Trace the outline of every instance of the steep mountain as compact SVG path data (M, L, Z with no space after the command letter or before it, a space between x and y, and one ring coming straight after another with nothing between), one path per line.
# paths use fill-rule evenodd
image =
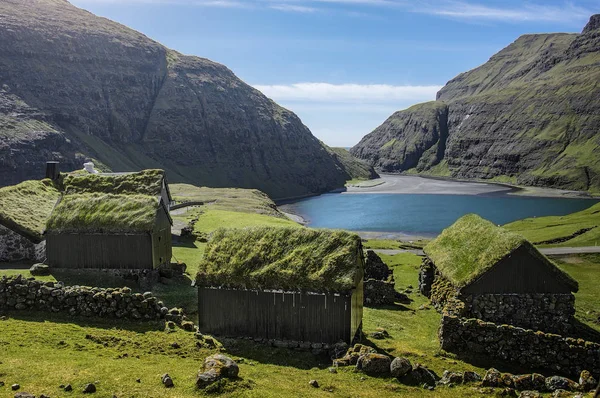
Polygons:
M159 167L166 169L170 181L217 187L231 186L261 189L275 198L319 193L344 185L344 181L353 177L311 133L295 114L281 107L242 81L224 66L206 59L179 54L131 29L73 6L65 0L2 0L0 8L0 186L40 177L46 160L60 159L62 171L80 168L83 160L91 158L115 172Z
M488 62L451 80L438 93L436 101L418 105L396 113L351 149L351 153L385 172L405 171L460 178L490 179L527 185L546 186L600 192L600 47L600 15L593 15L581 34L546 34L524 35L492 57Z

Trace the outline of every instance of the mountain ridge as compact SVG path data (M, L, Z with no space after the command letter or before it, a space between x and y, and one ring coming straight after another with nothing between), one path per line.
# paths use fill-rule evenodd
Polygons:
M291 111L281 107L258 91L242 81L227 67L204 58L180 54L125 26L80 9L63 0L6 0L0 4L0 99L5 104L6 112L0 112L0 185L13 184L27 178L41 178L45 160L59 160L66 170L80 168L84 160L93 159L102 168L118 171L128 171L146 168L165 168L170 181L217 187L257 188L276 198L311 195L342 187L352 175ZM14 114L20 114L19 107L36 111L20 115L20 128L15 127Z
M447 120L445 124L413 107L395 113L380 126L361 140L351 151L355 156L365 160L379 171L390 172L407 172L465 179L482 179L524 185L542 186L600 192L600 158L592 154L600 149L600 135L597 130L600 123L600 87L600 15L593 15L581 34L566 34L560 33L524 35L493 56L485 63L450 80L437 94L436 101L419 105L442 108L447 107ZM435 139L435 131L443 131L446 127L449 135ZM441 157L436 149L443 146L444 150Z

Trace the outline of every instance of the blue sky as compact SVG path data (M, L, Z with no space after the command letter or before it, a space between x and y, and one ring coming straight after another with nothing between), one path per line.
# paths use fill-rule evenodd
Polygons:
M225 64L241 78L298 115L317 137L332 146L352 146L394 112L416 103L435 99L437 90L456 75L482 64L492 55L525 33L580 32L592 13L600 13L600 0L525 2L521 1L429 0L416 1L394 0L70 0L73 4L131 27L182 53L204 57Z

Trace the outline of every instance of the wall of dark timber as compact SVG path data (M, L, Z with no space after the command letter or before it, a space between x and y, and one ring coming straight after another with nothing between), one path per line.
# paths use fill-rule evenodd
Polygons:
M199 303L199 330L204 333L234 337L249 337L265 339L302 341L318 343L335 343L341 340L350 343L362 319L362 291L359 298L348 295L317 294L220 289L200 287L198 295ZM361 311L352 315L353 307L355 312Z
M152 238L149 233L136 235L112 235L90 234L48 234L46 241L46 250L48 265L57 268L79 268L134 269L153 269L153 255Z

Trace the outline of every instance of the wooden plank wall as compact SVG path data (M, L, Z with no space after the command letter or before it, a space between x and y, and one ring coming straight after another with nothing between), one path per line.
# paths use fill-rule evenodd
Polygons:
M334 343L342 340L349 343L351 334L351 296L300 293L266 292L209 288L200 287L198 296L199 302L199 326L200 332L224 336L245 337L325 343Z
M66 234L48 234L46 244L46 250L48 263L51 267L62 268L93 268L116 269L153 269L152 248L152 242L150 234L136 235L102 235Z

